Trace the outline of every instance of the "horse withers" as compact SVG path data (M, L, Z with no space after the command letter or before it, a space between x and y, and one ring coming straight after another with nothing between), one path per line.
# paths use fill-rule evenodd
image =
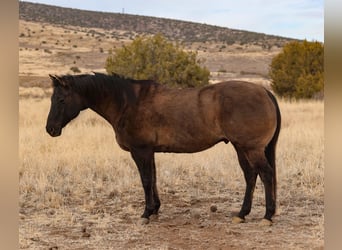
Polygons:
M258 174L265 186L266 211L262 223L271 224L276 207L276 168L275 157L276 145L280 129L281 120L280 111L276 100L272 93L263 87L252 83L240 81L227 81L199 88L178 89L168 88L153 81L127 79L117 75L111 76L98 73L92 74L55 76L50 74L53 85L53 93L51 99L51 106L47 121L46 130L52 136L60 136L63 128L83 110L89 108L94 111L108 121L114 129L117 142L123 150L129 151L138 168L145 194L145 208L142 216L146 221L153 214L157 214L161 203L158 195L156 173L154 156L155 152L190 153L205 150L222 141L226 143L231 142L237 152L239 163L243 171L246 183L245 195L241 209L237 217L233 217L233 222L243 222L251 210L252 200Z

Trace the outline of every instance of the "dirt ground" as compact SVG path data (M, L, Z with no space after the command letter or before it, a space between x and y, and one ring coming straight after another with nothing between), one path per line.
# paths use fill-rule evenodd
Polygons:
M278 214L274 218L274 224L269 227L261 227L259 223L264 212L264 206L262 196L255 198L251 214L246 219L246 223L238 224L231 224L232 217L239 209L244 190L231 190L227 189L215 190L216 186L212 185L212 194L201 194L197 197L187 196L184 190L170 190L166 193L161 193L162 205L159 216L151 219L149 224L141 225L139 216L142 211L144 204L142 190L134 190L129 194L112 194L106 197L99 195L91 209L85 209L75 201L61 209L49 209L38 211L25 206L21 208L20 219L21 249L323 249L322 218L324 205L322 200L311 200L299 195L286 199L280 199ZM213 206L218 209L214 212L210 211ZM280 192L286 193L286 189Z

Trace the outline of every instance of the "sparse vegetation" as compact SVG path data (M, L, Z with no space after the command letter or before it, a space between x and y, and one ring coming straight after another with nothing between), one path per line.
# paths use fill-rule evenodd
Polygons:
M153 34L162 34L170 40L178 41L195 42L203 42L208 41L225 43L229 45L236 43L247 44L257 42L265 43L265 38L270 47L274 44L284 44L293 39L284 38L282 37L231 29L210 25L189 22L135 15L114 13L103 13L88 11L77 10L68 8L63 8L52 6L23 2L19 2L19 13L20 19L31 21L47 22L52 24L99 28L107 30L127 30L125 36L135 39L135 35L132 31L140 35ZM95 32L90 35L94 36ZM103 36L105 34L97 34Z
M78 67L74 66L73 65L70 69L72 72L77 73L81 73L81 71ZM76 62L75 61L75 63L76 63Z
M52 51L48 49L44 49L44 52L50 54L52 54Z

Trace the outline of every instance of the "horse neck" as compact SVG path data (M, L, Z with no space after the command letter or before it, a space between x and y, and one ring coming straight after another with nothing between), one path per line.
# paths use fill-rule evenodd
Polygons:
M120 87L120 85L114 87L113 84L107 83L100 83L100 84L92 86L84 90L79 94L83 97L86 104L86 108L89 108L101 116L113 125L116 123L124 109L127 104L127 91Z

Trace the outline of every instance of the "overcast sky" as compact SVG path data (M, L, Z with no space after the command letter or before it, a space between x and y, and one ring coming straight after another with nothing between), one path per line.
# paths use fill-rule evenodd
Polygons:
M271 0L186 0L92 0L32 0L29 2L43 3L58 6L89 10L133 14L168 18L209 24L236 29L246 30L287 37L301 39L306 39L309 41L319 41L324 42L324 0L283 0L279 1Z

